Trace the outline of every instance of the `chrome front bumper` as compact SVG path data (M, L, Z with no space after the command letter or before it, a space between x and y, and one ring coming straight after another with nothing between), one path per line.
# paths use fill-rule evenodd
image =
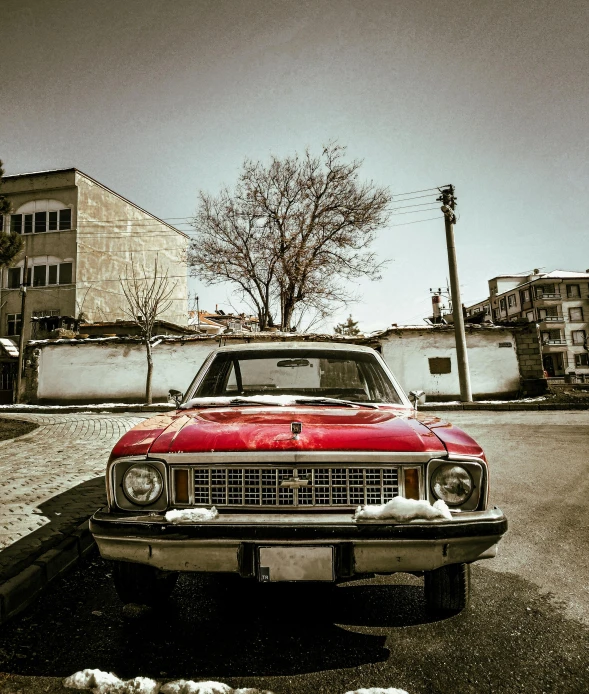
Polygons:
M97 511L91 519L90 527L103 558L146 564L168 571L213 572L234 572L246 577L257 575L257 557L261 546L334 546L336 579L362 574L433 570L447 564L466 563L494 557L497 551L497 544L507 529L507 520L499 508L486 511L457 514L452 521L441 520L404 523L368 522L354 523L349 514L305 514L299 513L277 514L223 514L215 521L176 525L166 522L162 516L135 515Z

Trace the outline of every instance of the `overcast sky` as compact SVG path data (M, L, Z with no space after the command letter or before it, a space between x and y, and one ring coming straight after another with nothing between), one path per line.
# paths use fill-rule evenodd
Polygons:
M75 166L164 220L192 216L199 188L214 193L225 183L234 183L244 157L265 160L271 154L285 155L334 140L347 146L350 158L363 158L362 175L398 194L453 183L456 187L460 216L456 237L463 302L472 303L486 296L488 277L535 268L582 270L589 268L589 3L585 0L455 0L452 4L425 0L75 0L0 0L2 63L0 154L8 174ZM324 327L330 328L350 312L366 331L395 323L421 323L431 308L429 288L446 284L447 264L443 219L407 224L434 216L431 212L403 213L378 235L377 252L392 260L381 282L359 284L363 300L334 316ZM231 292L227 286L206 287L195 281L203 308L230 308Z

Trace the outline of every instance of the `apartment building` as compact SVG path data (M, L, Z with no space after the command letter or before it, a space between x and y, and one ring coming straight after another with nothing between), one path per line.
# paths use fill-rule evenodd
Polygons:
M128 319L125 300L119 279L128 277L133 265L138 277L153 277L155 258L158 262L158 277L166 273L173 291L171 307L160 316L161 320L187 326L187 277L186 254L189 239L187 235L143 209L76 168L3 176L3 193L11 203L13 213L0 218L0 233L15 231L24 237L24 250L12 267L4 270L0 276L0 336L17 338L23 329L25 339L32 338L31 319L47 316L83 319L87 322L109 322ZM27 315L21 316L21 284L27 284ZM24 277L25 254L27 258L27 277Z
M488 281L489 298L465 308L467 316L473 316L483 311L489 312L494 322L501 322L525 320L538 323L544 368L549 377L561 376L571 372L589 376L589 270L582 272L559 270L543 273L536 269L532 272L512 275L500 275Z

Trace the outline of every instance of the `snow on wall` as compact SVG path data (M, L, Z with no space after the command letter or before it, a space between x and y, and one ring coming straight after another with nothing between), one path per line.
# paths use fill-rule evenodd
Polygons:
M382 355L406 392L413 390L425 390L428 399L453 399L460 394L454 330L405 330L401 329L382 339ZM520 385L520 375L514 335L511 330L494 328L467 332L466 338L472 390L473 395L503 395L518 392ZM430 372L430 359L450 358L450 373L434 374Z

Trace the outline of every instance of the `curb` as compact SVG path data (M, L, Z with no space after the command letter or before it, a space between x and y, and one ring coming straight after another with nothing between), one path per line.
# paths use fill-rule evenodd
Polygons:
M0 624L4 623L29 606L51 581L65 573L75 566L94 549L95 545L93 537L89 530L89 520L76 527L72 534L64 539L56 546L34 560L32 564L13 577L0 584Z
M116 406L110 406L98 407L90 405L54 406L28 406L24 407L14 406L0 406L0 417L4 414L21 414L25 413L34 414L38 413L47 414L65 414L70 413L91 414L114 413L126 414L131 413L154 413L175 411L176 408L172 405L148 406L143 406L140 404L130 404L126 407Z
M558 410L589 410L589 403L499 403L495 404L487 403L474 403L459 403L447 404L441 403L437 406L432 404L419 406L419 411L455 411L460 410L469 411L476 410L499 411L521 411L528 410L535 411Z

